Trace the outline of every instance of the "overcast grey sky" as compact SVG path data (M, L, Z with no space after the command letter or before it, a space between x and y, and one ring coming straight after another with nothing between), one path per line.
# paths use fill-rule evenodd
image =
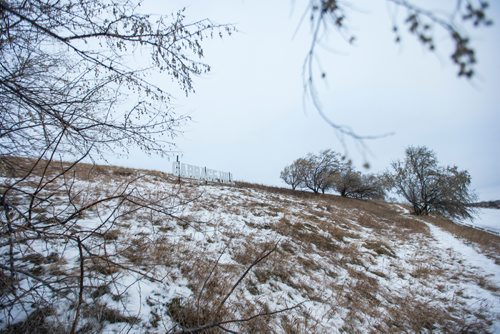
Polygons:
M474 186L481 200L500 199L500 6L496 1L491 12L496 24L490 28L470 32L479 56L478 75L472 82L457 78L455 67L448 61L449 49L443 50L447 42L444 36L438 46L438 56L426 51L408 35L404 35L402 46L394 44L386 1L357 0L349 25L358 38L355 46L350 46L333 32L328 40L328 49L320 52L321 65L327 73L326 85L318 81L322 106L329 117L354 129L357 133L369 135L395 132L391 136L367 142L372 173L382 171L394 160L403 157L405 147L412 145L425 145L434 150L442 164L454 164L471 172ZM187 16L193 20L208 18L218 23L234 23L239 32L228 38L206 41L205 61L213 67L211 73L195 80L196 93L186 98L173 87L170 78L154 79L178 96L175 102L177 111L191 116L194 120L183 128L184 134L175 140L184 162L232 172L238 180L284 186L279 177L281 169L298 157L327 148L345 152L334 131L304 99L302 67L310 42L310 29L307 19L294 36L306 3L298 0L252 1L219 0L207 1L164 1L146 1L143 11L165 14L187 6ZM171 163L166 158L149 157L135 152L126 160L110 159L111 163L170 171ZM364 160L354 141L347 139L348 154L360 169Z

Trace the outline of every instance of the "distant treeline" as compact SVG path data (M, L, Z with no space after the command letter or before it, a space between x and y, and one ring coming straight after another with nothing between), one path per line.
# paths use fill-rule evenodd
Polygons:
M491 208L500 209L500 200L496 200L494 201L483 201L470 204L470 206L474 207L483 208Z
M295 190L300 189L308 189L317 194L333 191L338 193L343 197L349 197L359 199L375 199L384 200L387 191L391 190L403 197L413 208L413 213L417 215L427 215L431 213L439 213L451 218L473 218L473 204L477 197L469 188L471 181L470 174L465 170L459 170L457 166L440 166L435 153L425 146L410 146L405 151L405 157L401 160L392 162L389 169L384 173L378 175L361 173L355 169L350 160L338 153L330 149L322 151L317 154L310 153L303 157L297 159L283 169L280 175L281 179ZM492 206L500 209L500 201L495 201Z

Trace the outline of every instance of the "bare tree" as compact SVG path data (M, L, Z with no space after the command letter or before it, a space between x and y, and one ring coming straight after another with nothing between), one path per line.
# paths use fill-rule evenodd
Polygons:
M370 174L362 174L361 177L361 182L359 186L354 194L353 198L364 199L375 199L384 200L386 195L386 187L387 189L386 183L384 177L380 175Z
M385 193L383 177L371 174L364 174L354 169L351 163L345 163L340 167L338 172L335 175L333 179L332 189L336 191L343 197L348 197L360 199L384 199Z
M328 149L322 151L318 154L308 154L305 160L304 186L317 194L321 191L323 194L332 184L332 177L337 172L341 159L342 161L340 154L333 151L333 150Z
M64 332L76 333L80 327L81 309L97 287L114 279L109 270L116 267L152 280L158 279L132 263L122 262L120 256L126 249L107 234L125 217L138 213L146 215L162 215L176 220L175 209L184 204L174 193L160 191L150 194L140 190L141 175L133 175L99 192L94 189L82 189L78 179L99 177L95 171L81 172L80 161L90 161L109 152L127 152L129 147L138 147L148 153L166 154L186 117L175 113L170 104L171 94L147 80L152 73L162 73L176 82L185 94L194 92L193 77L209 71L210 67L202 62L204 39L231 34L232 27L217 25L207 20L187 22L182 10L167 16L152 16L140 13L140 2L126 0L110 1L50 0L40 1L0 0L0 168L8 179L0 184L1 222L0 245L5 251L0 255L1 309L2 327L39 313L50 314L55 305L67 305L72 318ZM67 265L65 269L51 275L44 275L42 264L62 261L70 248L75 251L76 262ZM143 63L134 63L134 56L142 55ZM89 218L94 224L82 224Z
M10 154L46 157L57 146L57 153L70 153L78 156L88 151L91 155L105 150L120 148L126 150L129 145L137 146L150 153L164 153L170 143L166 138L173 138L186 117L177 115L169 105L170 94L146 80L156 70L171 77L186 94L194 92L192 77L209 71L210 67L199 60L203 57L202 40L215 34L230 33L231 27L213 25L209 20L188 23L182 10L170 16L154 17L140 13L138 2L125 0L113 2L67 0L63 2L54 1L1 1L0 86L1 133L2 155ZM133 65L132 57L146 51L149 56L145 63Z
M361 182L361 178L360 173L355 171L351 163L347 163L341 165L333 180L332 188L336 191L343 197L350 197L351 192L358 187Z
M410 147L406 149L406 156L404 160L398 161L392 163L392 173L390 177L391 183L398 193L404 197L413 207L413 210L416 215L426 215L433 212L439 213L454 218L471 218L474 212L472 207L469 206L476 198L474 194L469 188L471 180L469 173L465 170L461 171L455 166L439 167L435 153L426 147L421 147Z
M290 166L286 166L280 174L280 178L287 184L291 186L294 191L299 187L299 188L303 186L307 164L307 160L301 158L294 161Z

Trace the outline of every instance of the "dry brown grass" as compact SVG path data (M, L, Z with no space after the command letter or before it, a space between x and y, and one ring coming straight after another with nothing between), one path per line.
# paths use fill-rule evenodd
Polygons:
M137 265L144 265L149 262L148 260L150 256L150 246L151 242L150 239L144 236L138 235L139 236L132 237L128 240L126 244L121 251L121 255L127 258L132 264Z
M3 157L0 161L0 171L4 176L13 177L24 177L29 173L36 176L46 175L47 176L54 176L62 172L66 168L70 166L70 163L58 161L54 161L50 163L48 161L42 160L37 163L36 159L16 157ZM75 177L81 180L88 180L102 174L108 174L108 169L103 167L85 163L80 163L73 169L71 174L75 173Z
M377 200L362 200L347 198L331 194L315 194L307 191L295 190L283 188L243 182L236 182L236 186L242 189L253 189L266 192L272 195L279 195L292 196L309 202L303 214L297 215L305 221L313 221L315 226L321 221L318 217L322 217L330 220L338 225L345 224L352 232L356 228L349 223L350 219L357 218L359 224L364 227L371 228L375 233L380 234L394 233L404 241L416 234L420 234L429 235L429 231L426 225L419 221L410 217L405 217L392 205L383 201ZM336 240L343 241L338 238L349 237L354 238L355 234L347 234L338 230L334 231L330 230ZM341 232L340 235L334 232ZM284 210L280 212L287 213Z
M73 167L67 175L83 181L88 180L94 180L98 179L103 182L107 182L113 179L134 177L140 175L148 175L153 177L159 181L165 181L174 182L175 178L171 174L154 170L129 168L125 167L108 165L99 165L80 162ZM62 161L53 161L49 163L45 160L39 161L35 168L36 160L31 158L13 157L2 157L0 160L0 176L11 177L25 177L31 170L31 175L40 176L43 174L47 176L54 176L59 174L66 168L70 167L73 163Z
M359 324L364 322L368 317L375 318L381 318L381 313L378 307L381 302L378 297L379 285L376 279L366 274L365 272L359 271L351 267L348 267L348 271L350 278L349 282L339 292L339 296L337 301L338 305L347 309L348 311L344 319L344 325L340 332L356 332Z
M88 258L86 262L86 270L101 274L105 276L113 275L114 274L120 271L120 268L115 264L105 257L102 257L94 256L89 258Z
M438 268L429 264L419 264L410 274L411 276L418 279L426 280L431 277L443 277L444 273L444 269L440 268Z
M309 250L314 245L318 250L332 253L339 250L339 246L332 237L328 237L319 232L318 228L308 223L292 223L284 216L278 223L272 225L272 229L280 234L291 238L300 243Z
M420 221L411 217L403 217L399 216L396 221L396 225L393 225L393 229L398 235L398 236L404 240L411 236L413 234L421 234L426 236L430 236L430 232L427 226Z
M388 224L385 222L376 218L373 215L365 213L361 213L361 214L357 220L358 223L362 226L366 228L369 228L373 230L378 231L384 230L388 228Z
M242 301L236 301L231 303L231 307L225 307L219 308L213 304L208 305L204 303L198 308L195 301L177 298L175 298L168 304L168 315L183 329L190 329L221 321L229 321L239 319L236 311L237 309L240 317L250 316L270 311L266 304L257 302L253 304ZM270 324L271 317L263 315L255 318L249 321L239 322L238 327L242 333L268 333L274 331ZM227 331L217 327L211 327L200 332L207 334L217 333L226 333ZM230 325L224 325L223 328L230 328Z
M290 244L285 244L285 249L280 245L277 250L267 258L265 262L257 264L253 269L254 276L259 284L265 284L272 280L279 281L291 287L301 290L302 286L298 286L292 277L297 268L294 255L295 251ZM274 242L266 242L256 243L250 238L245 241L244 247L239 247L237 251L233 254L233 259L245 266L250 265L257 258L261 255L264 250L272 249L274 246ZM259 292L256 287L256 282L249 278L247 288L252 294L257 295Z
M332 194L315 194L309 191L299 190L293 190L289 188L276 187L239 181L235 182L235 186L242 189L253 189L265 192L271 194L276 194L299 198L303 200L314 200L321 210L327 210L333 204L344 209L360 209L374 214L381 213L387 213L388 209L394 212L394 208L390 208L390 205L382 201L374 200L362 200L343 197Z
M107 241L113 241L118 240L118 239L122 233L119 229L110 229L102 234L102 238Z
M376 213L372 212L368 214L365 210L359 217L357 221L361 226L372 229L373 232L377 235L387 235L388 233L395 234L400 241L406 241L414 235L420 235L418 234L429 236L430 232L427 226L420 221L412 217L402 216L399 212L395 211L391 206L386 206L385 210L381 210L382 206L376 205L377 211Z
M471 314L464 314L453 308L444 309L438 304L433 296L425 296L426 302L413 293L403 298L397 296L391 300L393 306L389 307L388 312L379 326L377 326L377 330L383 332L405 332L422 333L433 332L456 333L488 333L488 321L485 321L482 311L475 315L476 321L471 320Z
M298 315L283 315L280 320L280 324L282 332L286 334L303 334L316 333L320 332L319 327L320 323L312 319L310 315L307 312L303 311Z
M480 276L476 277L476 278L478 285L484 289L488 290L497 294L500 293L500 287L499 285L494 283L490 280L484 277Z
M120 241L120 255L124 256L128 261L129 264L143 268L160 265L171 266L181 261L182 255L185 251L173 244L172 244L171 240L164 236L160 236L152 240L144 235L135 235L137 236L126 239Z
M217 263L215 260L209 260L202 254L192 255L180 263L182 275L190 281L188 285L193 292L192 296L188 298L173 298L168 306L168 314L179 327L184 329L193 328L212 323L250 317L256 314L269 311L266 304L262 304L258 300L250 301L239 297L244 289L256 296L260 294L253 279L250 275L243 280L230 297L223 305L222 302L231 290L236 281L255 259L262 255L264 250L269 249L269 243L255 244L248 243L232 252L232 257L243 264L239 265ZM253 332L260 333L273 331L270 325L271 317L265 316L259 317L238 324L238 329L243 332ZM256 273L260 270L265 270L276 265L276 261L272 259L276 252L263 262L258 264L251 270ZM202 333L217 333L224 332L220 328L210 328ZM276 267L273 274L277 274L280 268ZM273 261L268 265L267 260Z
M331 238L343 243L345 238L357 239L356 228L353 224L351 224L347 218L337 212L331 213L310 209L305 210L294 214L294 220L301 224L302 224L312 232L316 231L320 231L331 236Z
M380 240L370 240L364 242L364 247L375 252L378 255L384 255L395 258L396 256L395 252L392 249L392 248L382 241Z
M137 316L125 315L118 310L112 308L105 304L100 302L95 303L86 305L83 306L82 313L83 317L97 320L100 326L106 322L111 323L119 323L136 324L140 322L140 320Z
M242 245L239 245L237 249L233 250L232 258L239 263L245 266L250 264L261 254L263 250L267 249L271 249L275 244L271 242L255 242L252 237L247 237Z
M9 275L4 271L0 269L0 297L3 297L5 293L6 294L10 292L11 288L17 281L17 280Z
M205 304L201 311L189 300L178 298L173 298L168 305L168 316L182 328L195 328L218 320L214 315L215 311L211 306L208 310ZM221 332L220 329L210 329L203 332L208 334Z
M258 184L240 181L235 181L235 187L243 189L253 189L273 194L277 194L296 197L303 198L301 199L308 198L317 198L320 196L313 193L306 191L299 190L295 190L279 187L269 186L261 184Z
M315 261L309 258L310 257L299 256L297 259L298 264L300 264L300 268L304 269L307 273L307 271L311 272L315 272L321 269L321 266Z

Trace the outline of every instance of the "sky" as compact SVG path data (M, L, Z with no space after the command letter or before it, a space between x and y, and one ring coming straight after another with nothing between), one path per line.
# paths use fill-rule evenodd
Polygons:
M196 93L186 98L172 83L170 78L153 78L176 97L174 102L177 112L191 116L193 120L181 128L183 134L175 139L174 157L179 151L181 162L231 172L235 179L272 185L286 186L279 178L280 171L297 158L329 148L348 155L359 169L367 160L371 166L368 172L383 172L393 161L403 158L405 147L425 145L434 151L441 165L455 165L470 172L473 187L481 200L500 199L500 4L494 3L490 13L496 23L493 27L479 30L468 29L478 53L477 76L471 81L457 78L454 65L449 60L449 42L443 34L438 34L437 54L429 53L408 34L403 34L402 44L395 44L389 13L393 11L385 1L356 0L356 8L349 12L349 27L357 37L353 47L332 30L324 40L317 58L327 75L325 81L317 80L318 94L323 111L337 123L349 126L360 135L392 135L366 141L364 150L359 150L359 142L346 137L344 145L338 138L338 133L323 120L304 95L302 67L312 39L308 19L300 24L307 2L303 0L247 1L224 0L202 1L175 1L163 2L150 0L144 3L143 11L156 14L168 14L185 6L187 18L193 21L208 18L217 23L232 23L239 31L229 37L206 41L204 61L212 67L211 73L195 78ZM111 157L108 162L134 167L171 171L172 158L151 157L133 150L128 158Z

